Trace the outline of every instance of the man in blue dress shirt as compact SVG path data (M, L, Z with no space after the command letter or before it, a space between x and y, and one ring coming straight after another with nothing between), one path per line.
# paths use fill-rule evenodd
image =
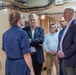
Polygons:
M3 42L2 47L3 51L6 53L6 57L5 70L5 75L35 75L34 72L31 59L30 54L30 47L28 39L27 33L20 28L23 26L23 18L21 16L20 12L15 11L11 14L10 15L9 19L11 26L12 24L12 27L6 31L3 35L2 40L2 44Z
M62 36L65 29L66 25L67 22L65 21L64 17L62 17L60 22L61 28L61 29L58 35L59 43L60 41ZM60 75L67 75L66 69L63 63L61 58L59 58L59 62L60 66L59 65L60 68L59 69Z
M56 31L56 25L52 24L54 25L50 25L50 29L49 27L50 32L45 35L44 48L46 50L47 54L47 75L51 75L52 74L53 66L53 62L55 64L56 70L56 75L59 75L59 66L56 60L57 60L57 55L58 41L58 33L54 32Z

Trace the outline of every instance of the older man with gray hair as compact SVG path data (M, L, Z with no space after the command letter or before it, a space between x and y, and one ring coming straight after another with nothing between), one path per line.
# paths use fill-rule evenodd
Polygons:
M31 50L31 54L30 52L32 59L33 65L35 73L35 75L41 75L42 66L44 61L44 57L42 45L44 40L44 29L40 27L36 26L38 25L36 24L38 19L36 14L30 14L28 17L29 26L28 26L22 29L25 31L26 31L29 37L30 46Z
M60 41L60 49L58 53L59 57L63 59L62 62L63 62L65 66L67 71L67 75L76 75L76 20L74 18L74 9L70 8L65 8L64 11L63 15L65 20L66 22L67 20L67 24L62 36L61 40Z

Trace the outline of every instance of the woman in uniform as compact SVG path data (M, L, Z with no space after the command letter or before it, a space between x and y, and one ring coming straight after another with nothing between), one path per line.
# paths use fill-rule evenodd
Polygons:
M30 54L30 48L28 38L27 33L20 28L23 26L23 18L21 16L20 12L16 11L15 11L13 12L12 12L9 18L10 23L12 27L9 29L3 34L2 41L3 44L1 45L3 46L2 49L6 54L6 58L5 69L5 75L35 75L34 72L31 59Z

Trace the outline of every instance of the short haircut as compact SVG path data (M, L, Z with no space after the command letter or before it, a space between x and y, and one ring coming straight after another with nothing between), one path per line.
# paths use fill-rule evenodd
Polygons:
M73 13L74 13L74 9L72 8L65 8L65 10L68 10L72 12Z
M34 16L35 15L31 14L27 17L30 18L34 18Z
M32 15L31 13L28 17L29 19L32 18L38 19L38 16L37 15L32 13Z
M56 25L54 24L50 24L50 28L56 28Z

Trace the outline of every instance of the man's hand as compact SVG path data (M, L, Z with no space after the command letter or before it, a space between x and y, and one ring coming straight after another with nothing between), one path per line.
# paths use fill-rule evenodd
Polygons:
M30 73L30 75L35 75L34 70L31 70Z
M43 44L40 44L38 45L43 47Z
M64 52L58 51L58 54L60 58L65 58Z
M52 55L56 55L58 53L55 51L50 51L48 52Z

